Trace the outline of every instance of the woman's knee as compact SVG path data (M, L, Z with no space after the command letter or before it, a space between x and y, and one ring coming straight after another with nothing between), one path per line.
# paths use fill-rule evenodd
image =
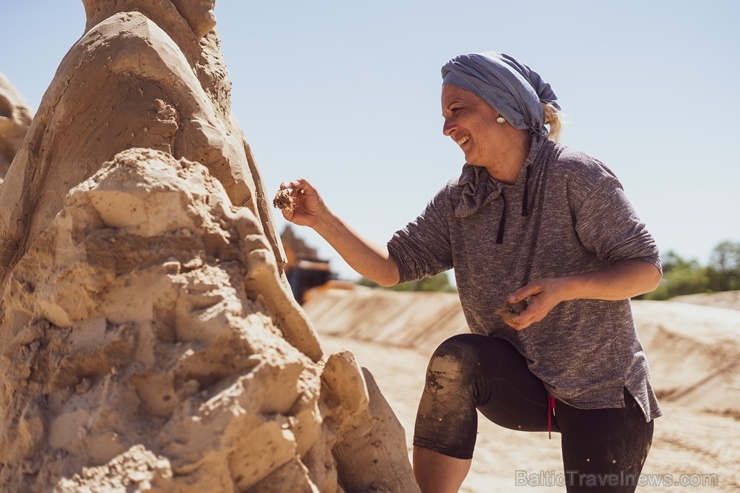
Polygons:
M477 358L477 354L482 343L488 338L484 336L476 334L457 334L443 341L435 350L432 357L448 357L460 360L469 360L472 358Z
M439 345L431 356L427 370L427 388L435 394L448 388L453 382L458 384L469 382L472 373L478 365L479 357L478 350L483 336L472 334L460 334L449 338Z
M517 359L523 360L511 343L505 340L471 333L458 334L447 339L438 346L432 355L430 362L430 367L442 363L442 366L448 366L452 363L464 369L479 369L481 364L489 364L493 361Z
M436 349L431 358L427 369L426 380L416 419L414 445L457 458L469 459L472 455L477 429L477 414L473 389L474 385L475 357L475 337L471 334L462 334L446 340Z
M477 366L476 341L481 342L475 338L483 337L472 334L461 334L449 338L439 345L430 358L427 368L424 392L427 402L422 402L422 408L425 404L429 405L433 401L440 403L449 401L449 406L454 406L460 403L461 398L469 399Z

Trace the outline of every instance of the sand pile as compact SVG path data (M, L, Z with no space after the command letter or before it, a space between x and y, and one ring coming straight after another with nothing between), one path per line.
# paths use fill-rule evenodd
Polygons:
M282 268L284 256L275 234L257 167L230 110L228 83L208 2L157 0L85 1L88 31L64 58L0 190L0 490L10 492L58 491L245 492L415 492L403 430L368 372L360 368L350 352L326 355L308 318L290 294Z
M19 149L25 136L33 117L33 113L24 98L5 76L0 72L0 185L13 159Z
M643 301L634 303L633 309L642 341L650 360L651 371L657 394L661 402L673 402L687 408L727 415L740 419L740 310L675 302L651 302ZM717 297L720 305L733 294L727 293Z
M671 299L672 302L676 302L699 305L720 308L726 308L736 310L740 310L740 291L729 291L725 292L711 293L679 296Z

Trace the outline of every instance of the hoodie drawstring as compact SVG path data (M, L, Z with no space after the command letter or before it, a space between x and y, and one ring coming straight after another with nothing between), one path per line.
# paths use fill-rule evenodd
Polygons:
M531 166L527 166L526 171L525 181L523 193L522 204L522 216L528 216L529 212L528 197L528 186L530 175Z
M506 199L502 190L501 197L503 203L501 216L500 218L496 240L496 244L502 244L505 230L506 216ZM522 201L522 209L521 216L529 216L528 195L528 186L531 166L527 166Z
M503 244L503 239L505 227L506 217L506 201L505 196L502 191L501 195L502 203L503 201L502 211L499 223L496 241L497 244Z
M555 416L555 401L554 397L553 397L548 394L547 399L547 418L548 436L551 440L552 424L552 417Z

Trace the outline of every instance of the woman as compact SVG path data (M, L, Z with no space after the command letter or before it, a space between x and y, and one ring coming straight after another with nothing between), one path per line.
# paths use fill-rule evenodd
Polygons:
M537 73L508 55L490 52L457 56L443 67L442 109L445 121L443 132L462 148L466 161L461 175L441 189L418 218L396 233L385 247L373 244L351 229L325 205L314 188L303 179L280 185L294 190L296 207L283 213L294 224L310 226L326 239L358 273L380 284L389 285L434 275L454 267L459 296L472 334L457 335L442 343L432 356L416 422L414 440L414 471L422 492L457 492L470 467L477 428L477 412L507 428L529 431L560 431L567 491L633 491L652 441L653 419L661 415L649 378L649 368L632 320L629 298L656 289L662 275L657 247L632 208L615 176L599 160L550 140L560 128L556 95ZM495 315L497 307L526 304L524 311Z

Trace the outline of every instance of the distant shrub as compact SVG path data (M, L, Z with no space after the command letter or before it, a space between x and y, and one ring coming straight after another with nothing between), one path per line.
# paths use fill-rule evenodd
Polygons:
M710 265L702 266L695 260L685 260L673 251L667 252L662 258L664 275L660 285L656 290L641 297L641 299L656 300L664 300L681 295L740 290L740 243L725 241L715 247L711 255Z

